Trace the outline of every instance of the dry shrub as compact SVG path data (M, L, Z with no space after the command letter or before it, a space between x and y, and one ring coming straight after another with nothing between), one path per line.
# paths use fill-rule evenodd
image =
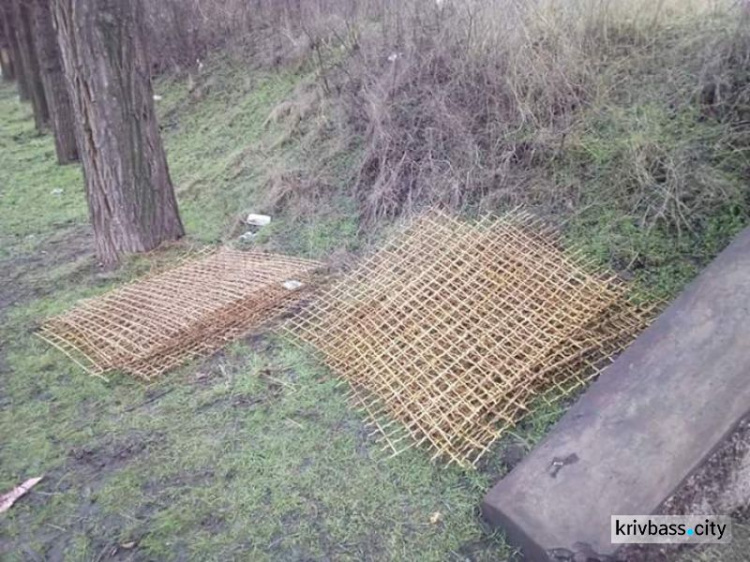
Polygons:
M324 94L320 86L316 82L304 81L299 84L290 98L279 103L269 114L264 123L264 128L268 128L273 125L279 126L283 131L274 144L279 146L302 134L310 129L310 124L314 116L320 113L324 102Z
M733 33L731 42L727 40L725 35L717 34L711 38L711 48L705 50L700 77L700 102L713 116L726 121L741 123L750 121L750 34L743 32L750 22L750 2L747 10L743 10L744 16L735 23L737 31Z
M278 170L272 174L265 187L266 199L264 206L270 213L277 214L283 211L293 218L308 216L325 205L331 194L335 191L335 187L328 183L321 176L311 177L309 173L298 170Z
M719 212L719 207L727 202L739 200L736 183L727 180L720 171L711 166L705 151L693 140L677 146L661 146L653 142L635 143L627 145L622 153L622 160L617 164L621 172L611 185L627 203L630 212L640 215L640 223L650 228L659 223L675 230L678 236L687 231L693 231L697 224L696 218Z
M507 203L538 203L547 196L529 185L539 181L536 171L555 161L574 122L584 110L615 98L618 81L626 78L642 60L671 46L669 36L713 13L707 2L593 2L588 0L520 2L500 0L481 2L423 3L402 18L409 31L388 56L375 40L362 42L357 65L349 65L361 86L347 97L353 123L366 123L361 133L367 141L356 188L365 221L374 222L424 204L439 202L454 207L478 204L489 194L497 202L499 192L509 195ZM726 43L746 55L748 48L724 37L689 46L693 55L707 56ZM713 74L737 77L738 61L728 66L726 57L715 62L721 69ZM661 64L671 64L670 53L661 53ZM678 71L689 74L695 67L682 64Z
M156 71L190 67L212 50L239 46L252 55L255 63L272 66L304 59L328 37L342 33L348 22L369 18L378 13L381 7L392 0L144 0L149 28L150 50Z
M354 191L366 225L436 202L453 208L524 204L571 207L581 196L572 185L556 186L554 177L560 164L570 165L568 151L587 126L586 113L631 102L646 92L679 109L693 103L706 117L736 124L749 120L750 10L734 0L415 0L406 3L388 0L169 0L159 3L152 0L154 41L165 64L189 63L216 45L239 44L256 64L273 65L290 63L313 72L318 86L303 85L289 100L281 100L266 124L280 124L283 130L277 145L296 137L311 146L336 136L338 150L358 153ZM665 149L658 136L617 154L619 197L636 212L682 229L696 206L727 195L721 174L697 164L694 145ZM279 185L330 185L335 179L324 169L331 154L324 154L304 176L298 170ZM725 137L711 139L729 150L744 150L745 136L728 126Z

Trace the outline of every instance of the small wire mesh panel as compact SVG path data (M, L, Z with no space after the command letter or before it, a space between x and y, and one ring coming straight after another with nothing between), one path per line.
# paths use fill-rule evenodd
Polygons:
M45 321L39 333L40 337L66 353L88 371L96 375L115 370L122 370L148 381L194 357L209 354L280 313L295 303L305 294L309 275L323 264L313 261L257 252L243 252L225 248L167 271L130 284L99 297L83 301L71 311Z
M426 445L449 462L472 466L507 427L512 427L535 403L569 393L599 371L605 360L618 353L645 326L650 315L627 300L626 288L612 277L596 273L578 254L561 251L552 234L528 215L516 213L470 225L437 211L418 218L403 232L284 325L285 329L316 349L325 363L350 383L355 401L366 411L389 449L396 453L415 445Z

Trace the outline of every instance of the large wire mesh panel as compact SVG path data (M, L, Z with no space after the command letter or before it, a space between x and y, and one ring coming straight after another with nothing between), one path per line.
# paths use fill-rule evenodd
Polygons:
M439 457L464 465L475 464L504 430L515 425L537 402L568 394L598 372L606 360L619 352L645 325L650 314L629 302L625 287L612 276L599 273L574 252L562 252L553 234L528 215L517 213L468 225L440 212L431 212L415 220L409 227L284 325L287 330L315 349L330 368L350 383L354 399L368 414L389 449L396 453L413 446L426 445Z
M170 270L127 285L102 296L84 301L70 311L46 321L39 332L41 337L66 353L92 374L100 375L109 371L122 370L148 381L194 357L212 353L230 341L259 326L297 302L306 293L310 276L321 264L314 261L257 252L245 252L224 248L207 256L192 260Z

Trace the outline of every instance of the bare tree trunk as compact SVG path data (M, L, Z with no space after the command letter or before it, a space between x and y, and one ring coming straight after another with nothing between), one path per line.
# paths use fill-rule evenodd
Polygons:
M17 24L12 7L11 0L0 0L0 10L2 10L4 31L10 48L11 58L13 61L19 96L21 100L25 101L29 99L28 82L26 72L20 54L20 50L17 39L16 28Z
M33 24L36 52L52 125L58 162L64 164L78 161L78 155L73 110L64 73L55 30L53 24L52 15L49 0L35 0Z
M2 79L5 81L11 81L15 80L15 74L9 49L5 46L0 46L0 71L2 74Z
M26 85L33 110L36 128L39 132L43 132L49 123L49 114L34 44L31 27L30 9L25 0L11 0L12 4L15 23L15 29L19 52L26 78Z
M66 75L69 81L78 133L79 149L85 175L87 196L99 260L106 266L116 265L121 254L151 250L164 241L179 238L184 234L155 114L149 64L144 37L143 10L140 0L53 0L53 13Z
M8 36L8 30L4 11L0 5L0 70L2 73L2 79L5 81L10 81L15 80L15 74Z

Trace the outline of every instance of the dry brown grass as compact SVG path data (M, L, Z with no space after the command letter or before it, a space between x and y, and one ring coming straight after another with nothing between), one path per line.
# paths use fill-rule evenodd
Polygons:
M735 92L744 85L728 84L724 74L734 75L748 53L744 34L729 29L712 38L717 29L709 26L713 11L707 2L573 2L559 3L478 2L445 4L433 10L431 23L412 24L413 36L389 57L374 47L360 49L359 89L348 97L352 122L365 124L360 133L366 140L356 188L365 221L373 223L426 203L438 202L455 208L479 204L489 194L505 194L505 204L536 203L531 185L537 180L534 171L552 165L584 111L612 102L619 95L618 86L649 64L674 65L676 87L683 103L700 90ZM623 172L644 186L640 156L633 157ZM662 162L679 176L671 185L691 180L673 164L682 156L669 154ZM680 222L679 206L669 202L671 188L663 191L665 206L673 205L670 219ZM699 17L709 22L703 34L695 32ZM689 30L685 43L670 37ZM695 61L684 61L686 48ZM553 197L547 193L541 194L544 203Z
M453 208L540 205L552 210L577 206L578 188L567 190L555 178L566 157L586 149L580 138L588 132L588 113L622 103L624 99L647 95L680 113L689 105L706 118L741 124L750 119L747 68L750 61L750 9L735 0L421 0L406 3L387 0L194 1L151 5L162 31L153 34L165 61L192 60L219 44L242 45L250 62L267 65L296 64L314 72L315 85L305 84L289 100L282 100L267 122L284 124L279 146L299 136L314 145L324 137L338 137L332 149L358 153L352 181L365 226L435 203ZM728 198L721 171L707 170L693 146L664 146L659 136L618 149L619 172L612 185L625 210L676 229L689 228L695 211ZM729 125L718 137L698 142L744 152L748 138ZM306 172L299 185L336 183L323 169L330 159L325 153Z

